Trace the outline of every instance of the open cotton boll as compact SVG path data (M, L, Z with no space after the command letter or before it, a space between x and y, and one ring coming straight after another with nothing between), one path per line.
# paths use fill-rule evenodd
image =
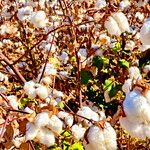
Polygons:
M78 140L82 139L84 136L86 129L84 128L80 125L75 124L71 127L71 131L74 137Z
M132 79L129 79L125 80L125 81L122 87L123 92L127 93L125 94L129 93L132 88L132 81L133 83Z
M149 71L150 73L150 65L146 65L145 67L144 65L143 72L147 74Z
M37 115L34 122L35 122L35 125L39 128L45 126L49 124L49 118L50 120L48 112L42 112L38 114Z
M53 131L59 134L62 132L63 124L63 123L56 115L52 115L52 116L49 120L49 122L47 126L49 128Z
M42 78L41 82L46 85L49 86L47 85L52 85L52 81L51 77L47 76L43 78Z
M34 87L30 87L30 88L26 90L26 94L27 94L29 98L34 99L36 96L36 89Z
M131 136L136 137L141 139L145 139L146 137L143 131L143 124L138 123L134 121L133 122L129 121L127 117L122 117L124 118L120 118L119 120L121 127L127 131Z
M95 121L99 121L99 119L100 119L98 114L96 112L92 111L91 115L91 119Z
M42 144L47 145L45 146L49 147L55 144L55 137L53 133L48 129L46 128L41 128L38 133L36 137L38 141Z
M117 138L116 133L114 129L110 124L111 123L105 122L104 129L103 128L103 133L105 141L105 145L107 150L117 150Z
M142 79L142 77L139 69L137 68L139 67L133 66L129 68L129 71L128 69L130 79L138 80Z
M25 21L23 20L29 19L29 18L33 11L33 8L31 6L28 6L18 9L17 17L18 17L20 21Z
M24 112L30 113L30 114L34 113L34 111L28 107L25 107Z
M43 86L39 86L36 90L36 93L40 99L46 99L47 98L49 93L48 92L48 91L47 87Z
M46 15L44 11L36 11L38 12L34 12L31 17L31 23L33 23L35 27L39 28L43 28L46 27L47 19L46 20Z
M69 115L69 113L62 111L61 111L56 115L60 118L63 119Z
M114 18L118 25L121 31L121 32L125 32L125 31L129 32L130 31L129 24L127 18L124 14L125 13L119 12L115 12L117 13L113 13L112 16Z
M18 109L18 104L19 106L17 99L18 98L14 95L9 95L11 96L7 96L7 98L9 102L8 102L10 106L14 109Z
M141 42L145 45L150 45L150 19L147 19L147 20L143 25L140 31L140 36Z
M129 0L122 0L119 5L119 6L122 10L129 7L131 4Z
M59 98L64 96L63 92L59 91L55 89L52 91L53 98L54 96L55 98L58 97L59 97Z
M66 126L67 124L70 128L73 124L74 119L72 115L69 114L66 118L65 116L65 120Z
M39 130L39 128L34 124L30 122L29 121L26 125L26 130L25 139L26 141L31 140L32 140L36 137Z
M114 17L109 16L105 22L104 25L107 30L109 34L118 36L121 35L121 31L117 23L113 18Z
M35 86L35 82L31 80L32 81L29 81L25 83L23 88L24 88L25 91L28 91L30 88Z
M90 147L94 150L106 150L105 141L103 133L103 130L97 126L91 126L87 134L87 138L89 143L88 144L85 140L84 144L85 150L92 150L88 147ZM110 137L111 139L111 136Z
M63 51L61 55L60 54L60 59L65 65L69 59L68 53L67 53Z
M150 106L146 98L142 95L141 94L138 90L133 90L133 91L127 94L125 99L123 103L123 108L126 115L130 121L131 121L135 120L134 121L142 122L146 123L144 122L150 122Z
M12 140L13 143L16 148L19 148L21 144L25 142L25 136L21 137L17 137Z
M106 0L97 0L95 6L100 9L107 6Z

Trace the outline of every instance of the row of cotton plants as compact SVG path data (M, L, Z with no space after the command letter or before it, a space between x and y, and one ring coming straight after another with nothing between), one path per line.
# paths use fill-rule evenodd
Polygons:
M106 150L129 149L149 149L150 145L149 141L150 135L150 86L149 82L150 76L150 15L149 17L150 7L149 0L139 0L137 1L125 0L108 1L104 0L51 0L42 0L36 1L32 0L0 1L0 86L0 149L8 150L17 149L25 150L26 149L75 150Z

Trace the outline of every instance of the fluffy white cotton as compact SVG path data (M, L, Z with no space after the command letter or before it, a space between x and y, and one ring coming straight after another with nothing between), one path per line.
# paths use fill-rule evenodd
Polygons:
M60 134L62 131L63 126L63 122L55 115L51 115L53 116L49 119L49 122L47 126L49 128L54 132Z
M31 14L32 14L33 10L34 9L30 6L26 6L27 7L20 8L18 11L17 16L21 22L22 21L29 19Z
M80 125L75 124L71 127L71 131L74 137L79 140L83 138L85 133L86 129L84 128Z
M36 89L36 93L40 99L46 99L48 96L48 91L47 87L43 86L40 86Z
M7 96L7 98L9 102L8 102L10 106L14 109L18 109L18 104L19 106L17 99L18 98L14 95L9 95L11 96Z
M129 32L130 31L129 26L128 20L124 13L120 12L115 12L117 13L113 13L112 16L114 18L118 25L121 31L121 32L125 32L125 31Z
M46 27L47 19L46 20L46 15L44 11L36 11L38 12L34 12L31 17L31 23L33 23L35 27L39 28L43 28Z
M26 131L25 140L28 141L28 140L32 140L36 137L39 130L38 126L37 128L33 123L28 122L26 125Z
M25 83L23 88L24 88L25 91L29 90L30 88L35 86L35 82L31 80L32 81L29 81Z
M26 94L27 94L29 98L34 99L36 96L36 89L34 87L30 87L30 88L26 90Z
M41 128L38 133L36 137L39 142L47 146L48 147L49 147L55 144L55 137L53 133L49 130L46 128Z
M130 92L132 88L133 80L132 79L129 79L125 80L125 81L122 87L123 92L127 93L126 94Z
M59 91L55 89L52 91L52 93L53 97L58 98L56 97L60 98L64 96L63 92Z
M87 138L89 143L88 144L85 140L84 144L85 150L92 150L90 149L97 150L116 150L117 148L116 135L115 130L111 127L109 123L105 123L104 129L99 128L101 127L95 126L91 126L87 134Z
M35 122L35 125L40 128L41 127L43 127L49 124L49 120L50 120L48 112L42 112L38 114L37 115L34 122Z
M30 113L30 114L34 113L34 111L28 107L27 106L24 110L24 112Z
M131 4L129 0L122 0L119 5L122 10L129 7Z
M107 30L109 34L113 35L117 35L117 36L121 34L121 31L117 23L113 18L114 17L109 16L107 20L105 21L104 25Z
M100 9L104 7L106 7L107 3L106 4L106 0L97 0L95 6Z
M64 120L67 126L68 125L70 128L73 124L74 119L72 115L67 115L69 116L65 117L65 120Z
M42 78L41 82L46 85L47 85L47 86L52 84L52 80L51 77L47 76L43 78Z
M60 54L60 59L65 65L69 59L68 53L67 53L63 51L61 55Z
M146 65L145 67L144 65L143 71L144 73L148 73L150 70L150 65Z
M133 66L129 68L129 71L128 69L130 79L138 80L143 78L142 77L140 73L140 70L137 68L139 67Z
M125 99L123 103L123 106L125 114L127 115L129 120L133 121L134 119L134 121L143 122L150 122L150 104L149 106L147 99L140 93L141 92L137 90L133 90L133 91L127 94Z
M2 82L8 82L8 78L7 75L4 74L0 72L0 82L4 81Z
M143 25L140 31L140 38L141 42L145 45L150 45L150 19L147 19L147 20Z
M117 36L121 34L121 33L126 31L129 32L130 30L128 21L125 15L123 15L125 14L121 12L117 12L115 13L114 13L110 16L108 18L105 22L104 25L107 30L109 34L113 35L117 35Z

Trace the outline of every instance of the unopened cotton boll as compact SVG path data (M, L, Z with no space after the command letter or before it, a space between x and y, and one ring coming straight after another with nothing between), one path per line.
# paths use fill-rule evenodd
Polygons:
M127 93L125 94L129 93L132 88L132 81L133 83L132 79L129 79L125 80L125 81L122 87L123 92Z
M33 124L34 123L28 122L26 125L26 130L25 139L26 141L31 140L32 140L36 137L39 130L40 129Z
M140 36L141 42L145 45L150 45L150 18L148 19L147 20L143 25L140 31Z
M7 99L10 101L8 102L10 106L14 109L18 109L18 104L19 106L17 99L18 98L14 95L9 95L11 96L7 96Z
M35 122L35 124L38 128L43 127L49 124L49 118L50 120L48 112L42 112L38 114L37 115L34 122Z
M41 86L36 89L36 93L40 99L46 99L48 96L48 90L45 86Z
M82 139L84 136L86 129L84 128L80 125L75 124L76 125L74 125L71 127L71 131L74 137L78 140Z
M33 8L31 6L27 6L22 8L21 7L18 11L17 16L18 17L20 21L25 21L23 20L29 19L29 18L33 11Z
M47 126L49 128L54 132L58 133L59 135L62 131L63 125L63 123L56 115L52 115L52 116L49 120L49 122Z
M38 141L42 144L47 145L45 146L49 147L55 144L55 137L53 133L48 129L46 128L41 128L38 133L36 137Z
M46 15L44 11L36 11L38 12L34 12L31 17L31 23L33 23L35 27L39 28L43 28L46 27L47 19L46 20Z

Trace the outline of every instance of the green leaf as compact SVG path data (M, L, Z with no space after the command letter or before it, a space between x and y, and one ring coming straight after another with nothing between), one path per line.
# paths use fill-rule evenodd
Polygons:
M78 143L75 143L69 147L69 150L84 150L83 145L81 143L77 142Z
M115 47L112 48L113 51L116 52L120 50L121 48L121 43L120 42L116 42Z
M81 73L81 84L87 84L90 79L91 81L92 77L93 77L91 72L90 71L86 71L82 70Z
M23 108L30 100L29 98L22 98L19 103L19 108Z
M61 101L58 103L58 107L62 109L65 107L63 106L65 106L63 101Z
M113 83L112 79L106 79L104 83L103 90L104 88L104 92L106 90L110 91L112 88Z
M71 144L69 142L65 141L64 140L62 144L63 146L63 150L68 150Z
M71 136L71 132L69 131L65 131L61 133L62 136L67 137Z
M124 59L120 59L122 60L119 60L119 64L121 67L125 67L129 68L129 62Z
M103 68L101 67L105 66L109 64L109 59L105 57L97 56L96 55L93 59L93 66L96 66L98 68Z

